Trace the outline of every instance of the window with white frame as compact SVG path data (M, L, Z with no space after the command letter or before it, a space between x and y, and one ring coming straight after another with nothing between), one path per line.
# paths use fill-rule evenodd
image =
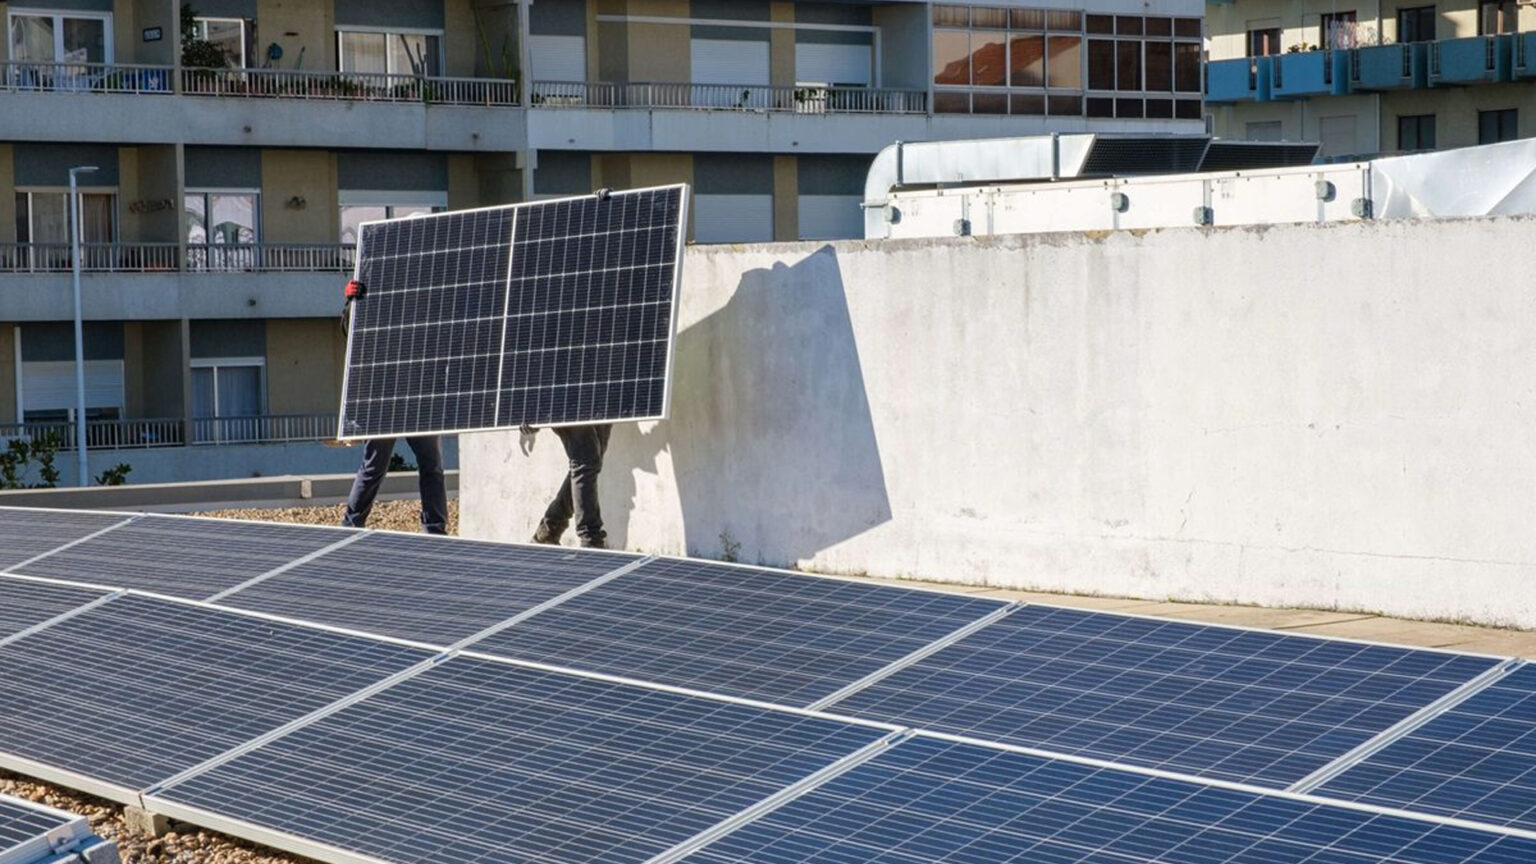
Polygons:
M366 222L446 211L447 199L446 192L371 191L343 190L339 194L339 235L341 244L352 245L358 241L359 226Z
M20 263L33 269L44 270L68 269L71 261L68 191L54 189L21 190L15 192L15 239L25 259ZM91 247L97 244L111 244L117 239L115 218L116 194L105 191L81 192L82 256L89 263L98 253Z
M250 28L246 20L234 18L197 17L194 21L194 38L211 43L222 51L229 66L233 68L246 68L249 56L248 41L250 37Z
M354 29L337 29L338 59L340 71L353 73L434 76L441 74L441 31L370 30Z
M12 6L8 15L11 61L44 64L107 64L112 62L112 44L108 36L111 31L111 14L26 9Z
M258 191L241 189L201 190L189 189L184 196L184 230L188 251L189 266L198 269L252 269L259 239L259 215L260 195Z
M265 412L264 357L231 357L227 358L200 358L191 360L192 409L194 421L226 421L262 416ZM204 441L236 437L250 437L242 431L240 435L226 435L221 423L195 422L195 440Z

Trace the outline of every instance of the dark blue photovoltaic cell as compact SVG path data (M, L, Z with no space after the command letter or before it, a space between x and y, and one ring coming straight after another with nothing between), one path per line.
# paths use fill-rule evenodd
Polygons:
M1536 831L1536 666L1525 665L1320 787L1316 794Z
M219 600L220 604L389 636L447 646L638 559L637 555L560 547L481 543L427 535L373 534Z
M128 594L0 648L0 750L130 789L144 788L432 656L429 651Z
M1142 766L1285 788L1493 666L1494 659L1042 606L1030 606L829 707L831 712Z
M126 522L132 518L130 514L0 507L0 570L9 569L15 565L116 524Z
M70 817L43 810L24 801L0 795L0 857L10 850L44 835L50 831L76 821L81 817Z
M705 562L660 559L473 645L472 650L795 706L806 706L1005 606L999 601Z
M148 591L199 601L348 537L348 532L304 526L173 516L148 515L99 536L43 558L16 571L26 574Z
M906 741L682 860L688 864L1300 864L1526 864L1536 860L1536 840L1310 802L925 738Z
M668 693L460 656L166 790L159 797L271 830L390 861L416 864L483 862L502 864L633 864L644 861L881 737L885 731L820 718Z
M0 640L104 596L107 592L90 589L54 585L0 575Z

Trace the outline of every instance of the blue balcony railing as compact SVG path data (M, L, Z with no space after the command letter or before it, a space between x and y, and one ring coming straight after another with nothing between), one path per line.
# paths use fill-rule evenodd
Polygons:
M1390 45L1360 47L1350 53L1350 76L1353 90L1372 91L1421 88L1428 86L1427 69L1428 43L1405 43Z
M1523 79L1536 77L1536 31L1513 34L1512 39L1512 77L1519 79Z
M1271 56L1270 60L1274 66L1272 81L1272 94L1275 99L1328 95L1343 95L1349 93L1349 51L1329 50L1290 53Z
M1211 62L1207 64L1207 88L1206 101L1210 103L1225 103L1245 101L1267 101L1271 98L1270 85L1270 57L1245 57Z
M1437 86L1512 81L1512 47L1514 40L1510 35L1488 35L1430 42L1428 81L1430 86Z

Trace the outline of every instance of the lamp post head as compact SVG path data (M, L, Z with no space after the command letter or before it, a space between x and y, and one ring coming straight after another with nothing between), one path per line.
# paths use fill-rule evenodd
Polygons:
M77 166L69 168L68 172L71 178L80 173L91 173L99 170L98 166L90 165L83 166Z

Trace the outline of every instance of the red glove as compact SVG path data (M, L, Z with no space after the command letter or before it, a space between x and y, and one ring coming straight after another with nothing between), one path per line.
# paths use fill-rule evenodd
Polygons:
M350 300L358 298L362 296L366 293L366 286L361 282L357 280L349 280L345 289L345 295L346 299Z

